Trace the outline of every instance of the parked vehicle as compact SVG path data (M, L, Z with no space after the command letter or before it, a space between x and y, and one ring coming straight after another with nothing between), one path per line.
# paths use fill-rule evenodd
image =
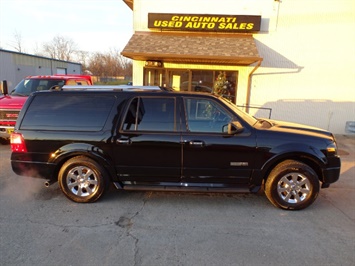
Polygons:
M10 135L13 130L19 113L28 96L33 92L38 91L47 90L55 88L59 88L65 85L93 85L92 81L91 76L85 75L53 75L49 76L48 75L44 76L29 76L24 79L16 86L12 92L8 93L6 82L3 82L4 86L2 86L0 97L0 141L8 140L10 137Z
M209 192L256 192L263 186L267 197L272 204L280 208L296 210L305 208L312 204L317 197L320 187L325 188L339 179L341 162L337 152L336 140L330 132L308 126L265 119L257 119L242 111L226 99L210 94L169 91L154 87L130 87L126 85L121 87L89 86L64 88L60 91L35 92L31 95L21 111L11 138L12 153L11 158L12 169L16 174L44 178L47 186L57 181L64 194L71 200L77 202L94 202L102 196L111 182L119 189L132 190L204 191Z

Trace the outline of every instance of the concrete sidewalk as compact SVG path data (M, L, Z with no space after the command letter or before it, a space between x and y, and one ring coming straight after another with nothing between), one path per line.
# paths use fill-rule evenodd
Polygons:
M320 197L324 198L328 201L335 207L348 217L355 223L355 200L353 195L355 194L355 135L335 135L338 147L338 153L341 158L341 172L339 180L335 183L331 184L329 188L321 190Z
M335 135L339 151L338 152L339 155L342 156L348 157L349 155L355 162L355 135Z

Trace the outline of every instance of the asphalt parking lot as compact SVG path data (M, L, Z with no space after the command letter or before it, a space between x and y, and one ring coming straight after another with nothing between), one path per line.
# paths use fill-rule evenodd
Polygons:
M307 209L300 211L286 211L273 207L262 192L255 194L213 194L154 192L128 192L111 189L102 200L91 204L77 204L66 199L59 189L57 183L45 189L42 180L17 176L12 171L10 165L10 145L0 145L0 265L135 265L271 265L355 265L355 137L337 136L338 144L342 161L342 167L340 180L327 189L322 189L316 202Z

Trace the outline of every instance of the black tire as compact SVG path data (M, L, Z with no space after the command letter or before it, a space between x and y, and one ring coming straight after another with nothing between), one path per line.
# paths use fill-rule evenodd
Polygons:
M60 170L58 177L58 182L61 189L65 196L71 200L75 202L82 203L88 203L97 201L105 192L107 189L109 181L107 174L104 168L95 161L87 157L83 156L78 156L70 159L64 163Z
M320 187L318 177L313 169L304 163L292 160L288 160L279 164L272 170L265 183L265 193L270 202L275 206L283 209L292 210L298 210L303 209L311 205L316 199L318 195Z

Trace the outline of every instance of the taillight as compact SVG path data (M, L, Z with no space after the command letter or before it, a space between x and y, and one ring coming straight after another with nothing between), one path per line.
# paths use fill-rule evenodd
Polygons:
M16 133L12 133L10 137L10 142L12 151L15 152L27 152L27 150L24 139L22 135L23 134Z

